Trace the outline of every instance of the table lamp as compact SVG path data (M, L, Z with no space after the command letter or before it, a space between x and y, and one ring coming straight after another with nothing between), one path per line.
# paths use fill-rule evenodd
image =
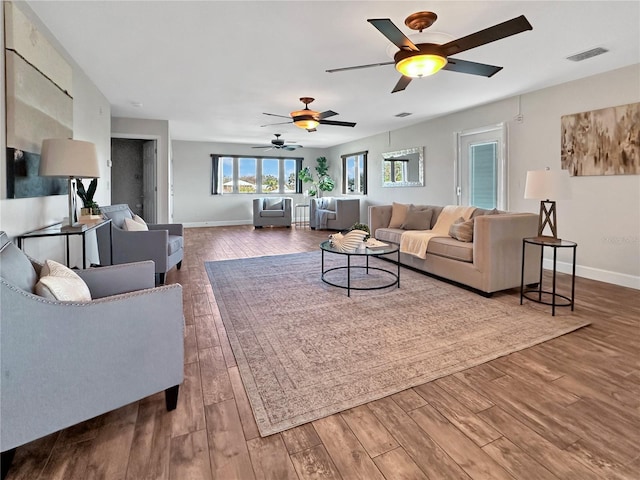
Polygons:
M559 241L557 234L556 200L562 200L571 198L571 193L569 179L569 172L566 170L550 170L547 166L546 170L528 171L527 173L524 199L536 199L540 200L540 207L538 229L538 238L548 241ZM547 225L551 231L551 235L545 235L544 231Z
M84 229L84 225L77 223L77 178L98 178L100 174L95 143L70 139L45 139L42 144L39 175L46 176L67 177L69 188L68 207L69 211L68 222L61 226L63 231L76 231Z

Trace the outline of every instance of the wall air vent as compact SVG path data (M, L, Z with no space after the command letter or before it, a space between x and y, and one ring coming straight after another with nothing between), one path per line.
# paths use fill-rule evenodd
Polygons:
M592 49L567 57L567 60L577 62L585 60L589 58L603 54L609 51L601 47L597 47Z
M404 112L403 112L395 115L395 117L402 118L402 117L406 117L412 115L412 113Z

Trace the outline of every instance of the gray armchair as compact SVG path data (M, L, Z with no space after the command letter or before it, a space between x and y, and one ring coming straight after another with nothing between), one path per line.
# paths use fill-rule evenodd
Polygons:
M360 208L359 199L355 198L326 197L322 198L312 198L310 204L310 229L319 229L344 230L349 228L354 224L360 221Z
M133 219L133 213L127 204L118 204L99 208L105 218L111 219L111 244L108 230L103 228L97 230L99 253L102 264L111 265L148 260L152 260L155 264L156 284L164 284L166 273L175 266L180 269L182 264L184 244L182 224L147 224L149 231L127 231L123 229L125 218Z
M284 226L290 228L292 221L292 199L288 197L266 197L262 198L257 198L253 200L253 223L255 228L261 228L264 226Z
M42 265L29 258L0 231L0 369L0 447L3 473L10 464L15 448L39 438L164 390L167 410L175 409L177 403L179 386L183 379L183 338L184 322L182 302L182 288L178 283L154 288L154 267L151 261L76 271L88 286L92 301L57 301L38 296L34 293Z

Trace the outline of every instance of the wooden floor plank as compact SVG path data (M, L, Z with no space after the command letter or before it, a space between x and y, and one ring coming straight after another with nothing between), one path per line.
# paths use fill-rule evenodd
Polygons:
M408 389L393 395L391 397L403 410L407 412L412 410L423 406L426 404L426 400L416 393L415 389Z
M232 387L233 393L240 417L244 434L246 440L250 440L259 436L259 431L245 390L237 367L228 368L228 373Z
M320 444L305 450L300 451L291 455L298 477L302 480L342 480L343 478L340 474L324 446Z
M254 438L247 442L252 465L255 473L256 480L298 480L298 477L281 435L277 434L264 438L260 437Z
M397 448L378 456L373 459L379 469L388 480L429 480L426 475L411 458L403 448Z
M234 398L234 394L221 347L211 347L211 348L198 351L198 356L200 364L200 373L204 405L216 403Z
M180 387L177 407L172 413L172 437L181 436L187 433L202 430L206 428L202 391L199 368L198 362L185 365L184 381Z
M320 445L322 442L311 422L287 430L282 432L283 439L285 442L287 449L290 454L296 453L305 450L310 449L315 446Z
M363 447L340 414L336 414L312 422L326 449L343 478L362 480L384 480L382 475Z
M238 411L234 399L205 406L210 456L214 479L222 478L251 480L255 478Z
M469 475L472 479L497 480L513 480L513 477L509 474L495 461L438 412L434 407L428 405L421 408L408 412L412 419Z
M489 400L478 392L474 390L454 376L453 375L441 378L435 381L434 384L438 386L455 398L463 405L471 411L476 413L492 407L494 404Z
M538 480L563 480L560 479L530 457L521 449L504 437L502 437L482 447L482 449L515 478L530 478Z
M200 430L171 438L170 471L169 476L171 480L214 480L210 464L206 430Z
M351 430L356 436L361 444L372 458L398 447L398 443L385 427L384 427L370 409L363 405L342 412L341 415Z

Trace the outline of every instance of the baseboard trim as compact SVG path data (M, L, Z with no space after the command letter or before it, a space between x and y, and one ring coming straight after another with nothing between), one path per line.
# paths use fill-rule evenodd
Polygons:
M640 277L591 267L576 265L576 276L604 282L635 289L640 290ZM562 262L558 261L556 265L558 272L571 274L572 264L568 262ZM544 269L552 270L553 266L553 260L545 258L543 262Z
M193 222L183 223L184 228L195 228L212 227L229 226L252 225L254 221L250 220L237 220L235 221L213 221L197 222Z

